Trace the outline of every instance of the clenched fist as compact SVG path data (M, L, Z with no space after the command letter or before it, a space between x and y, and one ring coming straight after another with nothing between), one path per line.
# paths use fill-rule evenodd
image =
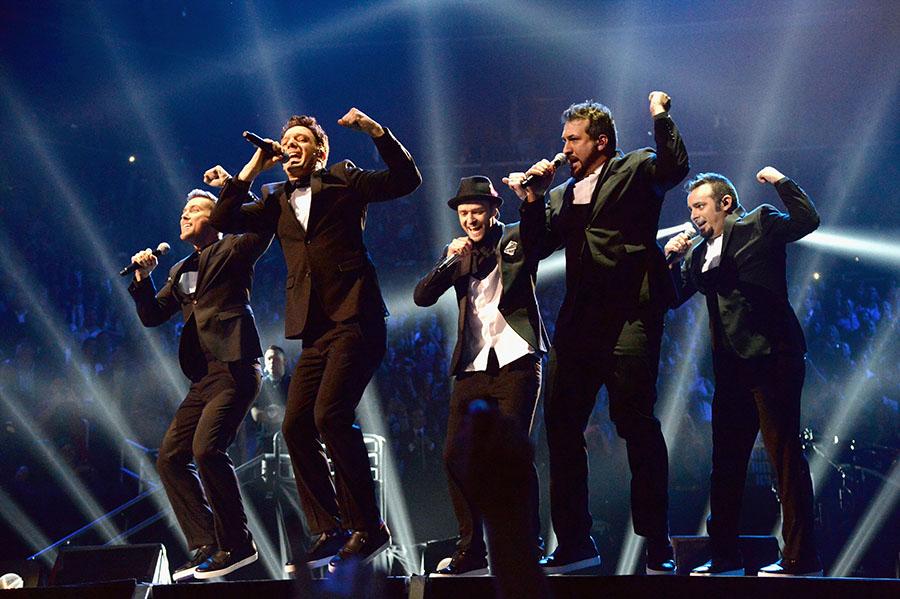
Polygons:
M384 133L382 126L357 108L353 107L342 117L338 120L338 124L344 127L362 131L374 138L381 137Z
M213 187L222 187L231 176L221 165L217 165L205 171L203 178L204 183Z
M756 179L761 183L767 183L774 184L786 176L772 166L766 166L756 174Z
M654 91L649 94L648 100L651 116L655 116L669 110L671 106L671 97L663 91Z
M150 248L147 248L132 255L131 262L138 264L140 267L134 274L136 282L148 277L150 273L158 264L158 259Z

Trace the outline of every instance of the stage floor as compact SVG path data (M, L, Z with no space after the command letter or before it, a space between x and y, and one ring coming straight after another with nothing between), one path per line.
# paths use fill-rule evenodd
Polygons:
M194 583L174 585L147 585L129 581L74 586L25 589L12 594L10 598L161 599L304 599L308 598L387 599L490 599L496 596L493 577L460 578L454 579L413 576L409 577L387 577L376 581L368 580L354 589L352 585L340 586L333 580L315 580L310 583L288 580L270 580ZM722 598L732 599L750 597L755 599L784 597L826 599L900 597L900 579L826 578L797 578L781 579L754 577L705 578L682 576L663 577L639 576L553 576L548 579L551 595L556 599L611 597Z

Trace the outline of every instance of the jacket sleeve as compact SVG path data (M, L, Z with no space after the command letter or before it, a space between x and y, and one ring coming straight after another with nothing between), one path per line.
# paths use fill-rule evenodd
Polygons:
M654 136L656 144L656 156L646 163L647 172L654 184L664 191L670 190L685 178L690 169L688 154L678 129L667 111L653 117L654 125Z
M210 215L209 222L218 232L238 234L250 231L254 231L264 236L274 234L277 218L272 218L271 210L266 210L265 198L261 200L250 192L250 182L242 181L233 177L227 180L220 193L219 199Z
M139 282L133 280L128 290L135 302L138 315L143 325L147 327L159 326L169 320L180 308L180 303L171 291L174 281L170 270L170 275L162 289L157 293L151 278L147 277Z
M563 241L555 225L557 213L552 206L552 200L545 201L545 198L539 198L532 202L523 202L520 208L520 234L528 259L542 260L563 247Z
M820 223L819 215L807 194L791 179L785 177L774 184L776 189L787 210L787 214L771 209L765 213L765 217L759 220L762 234L770 235L785 243L796 241L817 229Z
M687 258L669 268L670 273L672 277L676 293L673 303L670 307L675 310L688 301L697 291L690 275L690 262Z
M346 178L348 184L365 203L391 200L410 194L418 188L422 181L420 173L411 155L393 135L390 130L386 129L382 136L373 140L378 151L388 168L384 170L372 170L360 169L348 161L344 161L344 172L340 174Z
M414 292L414 303L418 306L423 307L427 307L435 304L438 300L453 284L453 274L456 269L452 267L439 270L438 268L447 255L447 248L445 248L440 261L434 267L430 272L417 283Z

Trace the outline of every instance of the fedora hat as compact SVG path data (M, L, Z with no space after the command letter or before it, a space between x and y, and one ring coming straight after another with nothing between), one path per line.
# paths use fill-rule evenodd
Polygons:
M461 178L456 196L447 201L449 208L456 210L459 204L472 201L486 201L494 203L497 208L501 206L503 201L494 188L489 178L485 176L475 175L477 176L465 177Z

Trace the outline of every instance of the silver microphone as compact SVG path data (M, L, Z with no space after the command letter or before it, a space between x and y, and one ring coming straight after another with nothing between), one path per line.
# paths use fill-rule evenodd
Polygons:
M554 169L559 168L563 163L567 162L567 158L564 153L560 152L552 159L551 164ZM522 179L520 184L522 188L528 188L532 184L536 177L532 175L528 175Z

